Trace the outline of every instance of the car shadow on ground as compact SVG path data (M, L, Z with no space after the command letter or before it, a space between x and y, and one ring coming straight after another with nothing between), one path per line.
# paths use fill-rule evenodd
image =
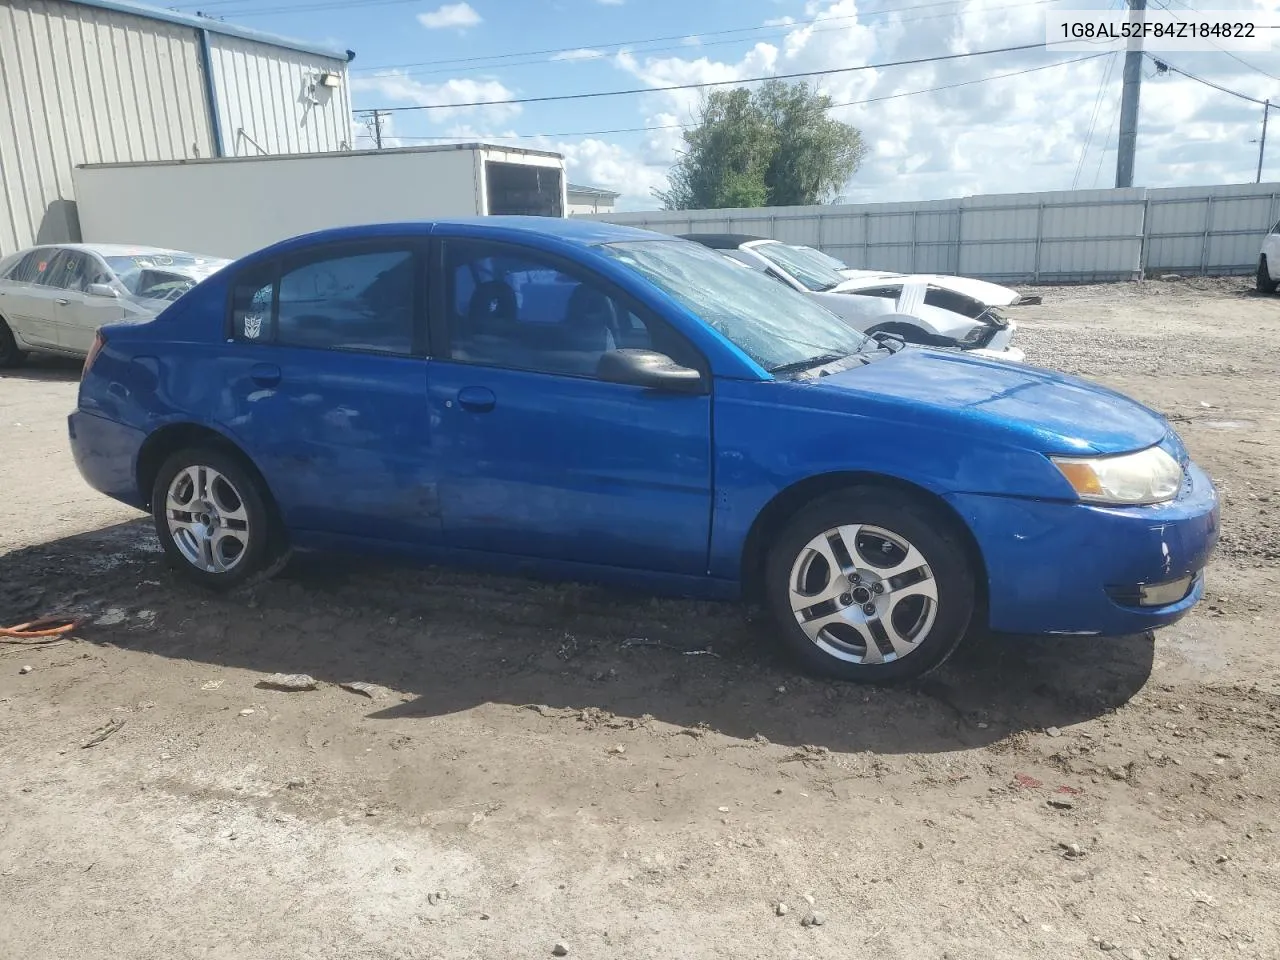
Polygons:
M20 366L0 369L0 379L39 381L78 381L83 365L83 359L61 357L49 355L32 355Z
M639 597L582 584L551 584L458 571L384 566L365 559L300 554L276 580L224 597L188 585L167 569L148 521L141 520L0 555L0 622L13 623L40 614L113 611L110 626L88 623L77 634L85 640L152 654L262 672L306 673L327 684L362 680L403 692L406 697L369 704L370 719L444 716L490 703L578 710L594 707L625 718L649 717L683 727L703 727L743 740L761 735L776 743L889 754L942 752L982 746L1019 732L1087 721L1123 705L1150 678L1153 638L972 638L938 673L911 685L877 688L805 677L774 650L767 620L736 605Z

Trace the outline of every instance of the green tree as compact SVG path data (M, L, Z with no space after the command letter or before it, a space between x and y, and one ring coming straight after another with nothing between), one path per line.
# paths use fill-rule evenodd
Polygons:
M697 125L682 134L687 147L668 174L668 190L655 193L667 209L689 209L814 204L832 198L857 170L867 151L859 130L827 116L832 99L805 84L770 81L752 92L743 88L713 92L702 101Z

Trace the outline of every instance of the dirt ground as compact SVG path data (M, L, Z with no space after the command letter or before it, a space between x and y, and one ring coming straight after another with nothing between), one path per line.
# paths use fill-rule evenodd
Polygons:
M563 941L571 958L875 958L918 960L1279 957L1280 655L1280 299L1253 296L1242 279L1074 288L1044 288L1044 305L1016 309L1029 360L1103 380L1171 415L1224 496L1223 537L1204 605L1154 639L986 639L969 644L940 674L912 688L870 689L804 679L774 653L764 624L735 606L643 599L593 588L304 558L250 595L211 599L166 572L147 521L85 488L67 452L64 417L74 403L78 365L46 361L0 378L0 623L73 610L96 617L71 640L51 646L0 645L0 956L8 958L397 958L539 958ZM320 689L289 694L257 686L274 671L310 673ZM387 689L375 699L340 688L364 680Z

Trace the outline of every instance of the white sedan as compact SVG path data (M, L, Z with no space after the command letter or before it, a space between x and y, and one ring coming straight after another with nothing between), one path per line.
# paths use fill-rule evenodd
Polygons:
M759 271L817 301L859 331L869 334L885 333L897 336L910 343L959 349L975 355L1017 362L1024 360L1024 352L1010 345L1018 325L992 308L943 288L924 285L909 296L894 296L874 285L862 290L862 281L847 278L823 260L823 254L773 240L739 234L688 234L681 237L716 249L730 258ZM903 290L902 283L895 278L886 282Z
M21 364L30 350L70 356L84 356L90 351L98 327L121 322L143 322L154 317L199 282L228 264L229 260L164 249L114 245L62 244L29 248L0 261L0 368Z

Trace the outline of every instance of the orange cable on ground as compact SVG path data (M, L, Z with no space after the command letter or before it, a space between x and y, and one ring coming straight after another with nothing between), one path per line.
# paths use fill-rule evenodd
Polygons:
M80 625L83 621L79 618L55 617L43 617L35 620L10 627L0 627L0 638L30 639L59 636L69 633Z

